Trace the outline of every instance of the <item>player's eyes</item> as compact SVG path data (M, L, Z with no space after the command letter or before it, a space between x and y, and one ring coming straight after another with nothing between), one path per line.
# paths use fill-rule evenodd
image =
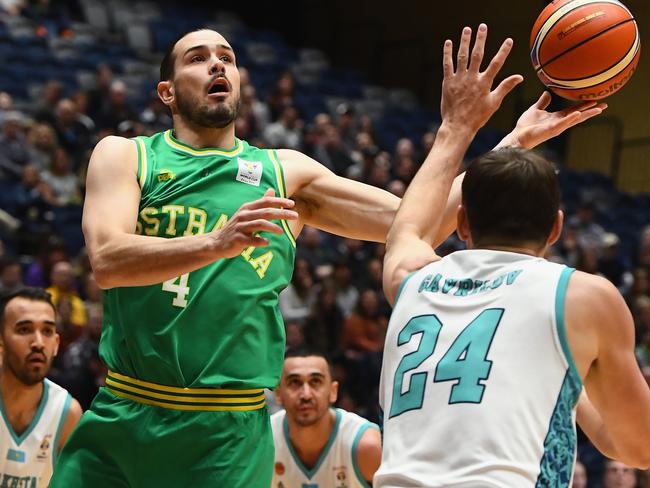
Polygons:
M222 55L221 57L220 55L220 60L224 62L231 62L232 60L232 58L230 56L226 55Z
M193 55L190 61L191 62L193 63L198 62L203 62L205 59L205 57L201 55L195 55L194 57Z

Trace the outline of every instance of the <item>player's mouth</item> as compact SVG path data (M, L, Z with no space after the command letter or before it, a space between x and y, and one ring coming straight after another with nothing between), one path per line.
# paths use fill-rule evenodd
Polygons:
M37 353L33 354L30 354L27 358L27 363L30 364L46 364L47 361L45 355Z
M216 77L208 87L208 96L217 98L222 97L226 97L230 92L230 85L225 77Z

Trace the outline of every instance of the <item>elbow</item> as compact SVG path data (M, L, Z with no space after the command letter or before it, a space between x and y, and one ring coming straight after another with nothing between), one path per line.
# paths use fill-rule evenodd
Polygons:
M115 276L114 267L111 266L109 261L99 252L90 252L89 257L92 270L97 284L103 291L117 286L115 282Z

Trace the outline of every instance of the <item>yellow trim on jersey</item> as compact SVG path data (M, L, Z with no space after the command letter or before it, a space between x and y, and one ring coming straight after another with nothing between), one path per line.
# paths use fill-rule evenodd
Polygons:
M138 149L138 167L140 174L138 180L139 185L141 190L143 189L146 181L147 171L147 160L146 147L143 140L140 137L135 139Z
M242 141L236 138L236 147L230 151L210 148L202 149L192 148L192 147L176 141L171 134L171 129L164 132L164 140L170 147L195 156L216 155L230 157L235 156L242 152L243 146Z
M156 401L129 394L114 390L108 386L107 389L116 396L132 400L136 402L168 409L191 411L250 411L260 409L265 406L265 402L251 406L240 406L196 405L179 405Z
M221 395L248 395L250 396L263 394L263 389L230 389L208 388L184 388L162 385L137 379L111 371L108 371L108 378L112 377L122 382L136 386L140 386L163 392L176 393L188 395L204 395L208 394Z
M115 388L137 394L162 400L167 400L179 402L196 403L229 403L227 404L238 403L244 405L252 403L257 403L264 400L265 397L263 391L259 396L241 398L233 397L215 397L203 396L199 397L195 396L168 395L145 390L132 386L116 382L109 377L105 380L107 386Z
M281 198L286 198L286 189L284 183L284 179L281 165L276 155L275 150L268 150L269 156L273 164L276 176L276 179ZM295 237L288 224L285 220L280 220L281 224L284 230L293 246L296 247L296 242Z

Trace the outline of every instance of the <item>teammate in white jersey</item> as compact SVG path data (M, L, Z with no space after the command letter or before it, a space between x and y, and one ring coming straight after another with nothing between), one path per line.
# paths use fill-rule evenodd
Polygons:
M0 407L0 487L44 488L48 485L58 453L81 416L81 407L66 390L45 378L58 349L59 337L56 331L55 310L49 294L42 289L24 288L0 299L0 334L3 352Z
M337 400L338 382L332 380L331 369L326 357L303 349L287 353L279 386L276 390L276 396L285 409L274 414L271 419L275 448L275 463L272 488L352 488L367 487L379 464L381 457L381 438L378 426L355 414L330 406Z
M454 70L449 40L444 49L443 121L433 150L407 190L388 237L383 287L394 308L386 336L379 398L384 415L382 463L373 480L376 487L528 487L561 488L570 486L575 453L575 408L584 384L587 393L578 409L578 422L596 446L609 456L638 467L650 466L650 392L635 361L632 317L617 289L605 279L551 263L541 258L561 233L563 219L557 178L553 166L541 157L521 149L508 148L489 153L471 164L462 183L462 204L458 211L458 233L470 249L439 258L430 246L430 236L437 231L444 202L461 159L475 133L493 112L492 71L479 72L486 30L480 28L471 58L469 54L470 31L463 31L457 66ZM454 96L462 86L463 99Z

